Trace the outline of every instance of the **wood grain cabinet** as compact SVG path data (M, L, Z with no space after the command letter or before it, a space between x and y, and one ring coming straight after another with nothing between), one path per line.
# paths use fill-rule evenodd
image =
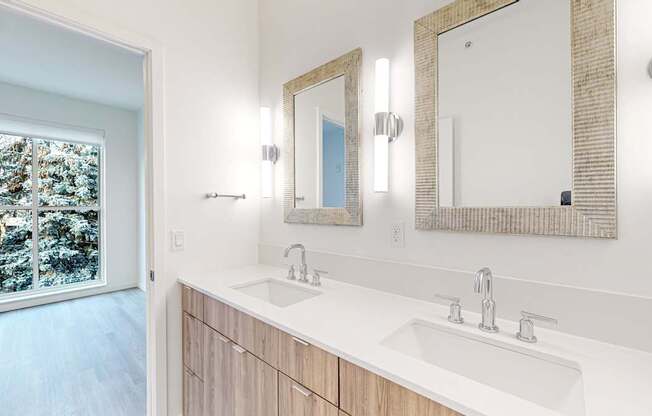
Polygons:
M341 410L352 416L462 416L462 415L412 391L402 387L379 376L352 364L344 360L340 360L340 390Z
M204 320L206 324L228 337L257 357L274 367L278 369L278 356L279 330L251 316L241 312L219 301L206 297L204 301Z
M240 346L234 344L232 347L233 366L235 391L234 410L235 416L278 416L278 371L253 355Z
M279 346L279 370L310 389L337 406L339 402L338 383L338 357L291 335L281 332Z
M231 356L233 343L230 340L204 324L203 328L204 334L204 399L204 414L207 416L233 416L235 396L233 361Z
M184 369L183 378L183 416L204 416L204 388L202 380L201 380L187 369Z
M184 416L463 416L458 413L379 376L341 359L336 356L235 309L189 288L183 287L182 307L183 365L183 402Z
M187 286L182 286L182 310L192 316L202 321L203 321L204 298L203 294Z
M210 327L204 325L204 350L205 354L204 365L204 416L278 416L278 371Z
M203 328L204 324L199 320L183 312L182 333L183 364L186 368L199 378L203 380Z
M338 416L339 411L337 407L327 401L308 389L281 373L279 376L279 416Z

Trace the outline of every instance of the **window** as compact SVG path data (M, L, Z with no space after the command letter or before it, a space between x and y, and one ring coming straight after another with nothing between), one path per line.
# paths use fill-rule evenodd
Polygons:
M101 206L100 178L101 170L101 145L77 143L7 134L0 134L0 296L37 290L44 290L77 284L84 284L101 280L100 234Z

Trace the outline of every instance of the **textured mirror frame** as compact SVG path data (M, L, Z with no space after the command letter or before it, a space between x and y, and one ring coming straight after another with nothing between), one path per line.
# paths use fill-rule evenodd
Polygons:
M440 230L468 232L550 235L617 239L616 158L616 136L615 132L616 108L615 0L571 0L571 42L573 130L573 185L571 206L530 207L440 207L438 189L438 35L487 14L517 2L518 0L458 0L417 20L414 25L415 73L416 209L416 228L422 230Z
M284 222L289 223L362 226L362 208L359 175L359 156L360 152L359 119L360 78L362 56L362 50L358 48L307 73L284 84L283 98L285 143L285 163ZM346 172L345 195L345 208L316 208L308 209L295 207L295 151L294 118L295 96L301 92L341 76L345 76L345 160Z

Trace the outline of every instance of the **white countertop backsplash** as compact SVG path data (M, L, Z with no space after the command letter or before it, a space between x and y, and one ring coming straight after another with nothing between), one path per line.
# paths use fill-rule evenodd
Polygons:
M494 334L481 333L477 328L480 314L464 311L466 324L457 325L447 322L448 307L437 304L323 278L319 290L323 294L283 308L278 307L235 290L231 286L265 278L277 278L285 281L286 270L272 266L258 265L206 274L181 275L178 280L182 283L351 362L468 416L558 416L558 413L454 373L403 354L381 345L381 341L398 329L415 319L420 319L492 339L578 363L583 377L586 416L652 416L652 354L538 327L536 331L539 340L537 344L526 344L515 339L519 323L497 319L501 332ZM534 379L537 375L523 373L523 382Z

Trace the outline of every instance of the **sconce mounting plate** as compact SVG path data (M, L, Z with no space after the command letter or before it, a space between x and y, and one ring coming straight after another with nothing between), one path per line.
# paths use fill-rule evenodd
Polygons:
M279 148L275 145L271 144L273 145L262 145L262 160L265 161L272 161L270 162L275 163L278 161L279 157Z
M374 135L385 135L389 137L389 142L393 142L401 133L403 128L403 122L401 118L396 114L391 112L380 112L375 114L375 118Z

